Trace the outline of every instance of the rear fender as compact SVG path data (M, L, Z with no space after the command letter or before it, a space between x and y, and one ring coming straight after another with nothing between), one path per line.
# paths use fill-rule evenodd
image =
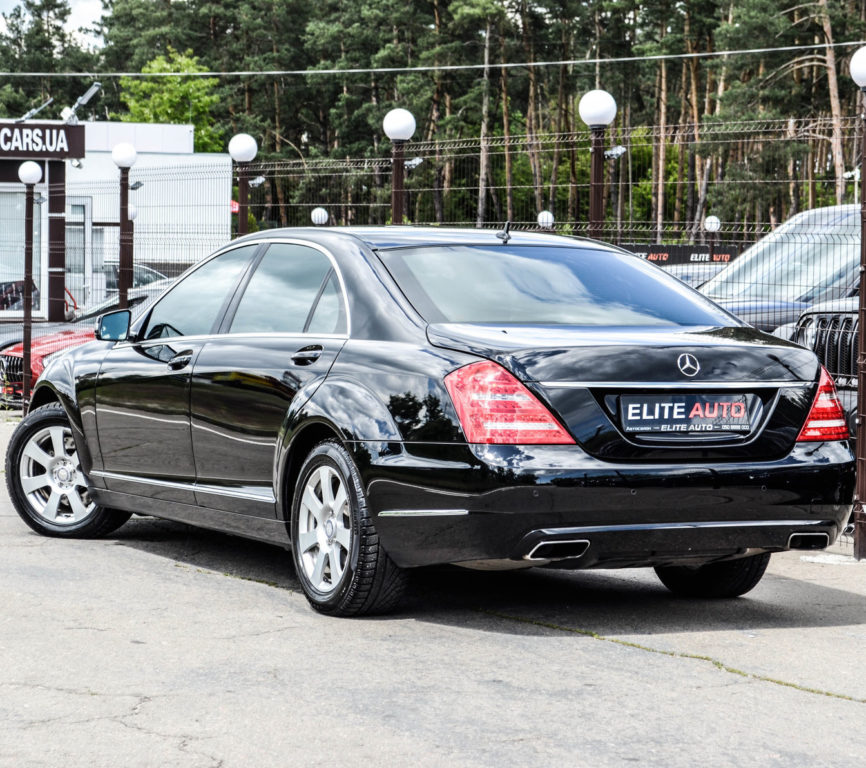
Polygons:
M277 499L277 513L279 518L289 520L291 499L296 480L304 460L314 445L325 439L334 438L345 444L361 441L401 442L403 438L389 411L381 399L359 382L348 378L332 377L321 384L309 398L295 397L283 423L275 459L275 487L281 490Z

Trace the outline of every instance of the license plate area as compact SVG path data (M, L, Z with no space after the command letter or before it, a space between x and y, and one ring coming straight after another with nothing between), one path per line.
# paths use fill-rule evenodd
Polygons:
M760 399L754 394L722 393L683 393L679 394L632 394L619 396L619 418L622 431L631 436L650 440L683 439L742 439L748 436L760 421L762 406Z

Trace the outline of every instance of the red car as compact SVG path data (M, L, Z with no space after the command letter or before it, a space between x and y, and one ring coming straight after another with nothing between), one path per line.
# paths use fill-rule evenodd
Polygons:
M67 349L79 346L94 339L94 331L92 327L65 330L44 336L33 338L31 346L31 390L45 367L48 358ZM3 350L0 360L0 373L2 373L2 395L0 401L6 404L19 404L22 396L23 382L23 343L17 343Z

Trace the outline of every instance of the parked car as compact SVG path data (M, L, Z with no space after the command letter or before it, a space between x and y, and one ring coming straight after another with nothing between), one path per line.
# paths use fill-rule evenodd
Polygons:
M736 260L699 288L701 292L756 328L767 331L797 320L801 313L814 304L855 295L859 283L860 207L856 205L842 205L814 209L797 214L748 249Z
M788 338L813 351L834 378L852 438L856 438L857 368L859 329L858 310L859 298L854 297L815 305L802 314L792 328Z
M67 350L94 340L94 322L101 314L118 309L118 296L116 295L80 313L73 323L40 323L34 325L31 344L31 391L49 359ZM23 329L20 322L0 330L0 404L9 407L20 407L23 389ZM148 299L152 298L174 282L170 278L148 284L143 288L129 290L127 306L137 315L144 307Z
M139 512L272 542L291 550L301 588L315 610L341 616L387 611L399 603L409 568L447 563L486 568L556 567L585 568L653 567L666 587L682 595L719 598L743 595L758 583L774 551L822 548L836 539L849 513L855 475L848 434L832 381L809 350L756 331L666 273L620 250L597 242L526 232L391 227L269 230L238 239L192 269L135 320L124 310L102 316L95 341L51 360L35 387L31 408L10 439L5 470L11 501L24 521L44 536L105 536Z
M146 286L153 283L167 279L165 275L158 271L152 268L142 264L133 264L133 277L132 288L137 288ZM106 260L103 268L106 278L106 289L110 292L117 292L118 288L119 270L119 261L113 260Z
M677 264L661 267L665 271L691 286L698 287L703 284L716 275L728 265L724 263L691 263Z

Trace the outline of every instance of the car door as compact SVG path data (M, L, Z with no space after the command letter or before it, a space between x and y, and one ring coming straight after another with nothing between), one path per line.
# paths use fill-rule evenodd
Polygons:
M196 498L200 505L263 517L275 515L273 479L276 444L287 413L295 396L307 397L327 373L348 335L347 306L335 262L327 253L307 244L275 242L261 255L226 316L222 334L209 338L195 361L191 389L191 416L192 440L197 472Z
M216 256L185 277L156 303L131 341L119 343L106 355L96 381L95 404L97 430L103 467L98 473L111 491L138 493L167 500L194 503L195 468L189 426L189 385L193 362L209 336L218 326L258 246L250 245L231 249Z

